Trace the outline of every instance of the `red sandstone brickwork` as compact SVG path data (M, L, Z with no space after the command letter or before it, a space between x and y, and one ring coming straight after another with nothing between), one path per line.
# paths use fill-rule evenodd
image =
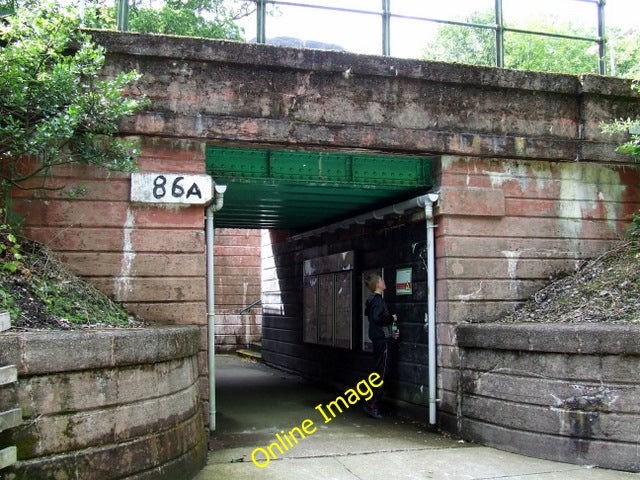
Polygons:
M47 186L62 189L37 193L36 199L31 192L15 192L14 208L25 217L24 231L26 235L47 245L58 253L74 272L88 279L104 292L123 304L128 311L145 321L153 323L202 324L206 322L205 296L204 226L204 211L202 207L172 207L129 203L130 180L128 174L108 172L95 167L59 168L52 179L48 180ZM162 142L155 140L144 146L139 162L139 171L204 172L204 163L202 150L197 143L179 142ZM73 197L72 192L82 192Z
M129 203L130 182L128 174L110 172L94 167L58 168L45 185L56 190L34 192L21 190L13 192L13 208L25 218L23 232L27 237L45 244L57 253L73 272L89 280L102 291L122 304L133 316L152 324L193 324L201 326L202 340L199 360L203 398L207 398L206 269L204 219L205 211L203 206L174 207ZM216 295L216 331L218 348L229 350L260 340L261 310L259 305L242 316L240 310L260 297L260 231L227 231L217 228L215 250L217 268ZM204 173L204 151L199 142L146 140L139 162L139 171Z
M252 342L258 342L261 337L261 325L262 305L258 304L247 310L250 305L261 299L261 231L241 229L217 229L216 234L216 302L218 306L216 324L217 349L224 351L234 350L239 347L246 347Z
M584 259L596 256L624 236L632 213L640 209L640 172L635 168L584 163L563 163L514 161L510 162L464 157L442 157L438 174L441 190L436 229L438 342L439 348L439 383L442 410L454 415L458 385L459 362L455 328L460 323L492 320L506 313L558 275L573 272Z
M628 214L638 208L638 170L622 166L629 160L613 151L618 140L601 132L599 122L636 115L640 96L630 90L630 81L590 75L578 77L349 54L187 38L165 38L125 33L91 32L108 51L105 76L136 67L143 75L139 87L153 103L148 109L122 123L121 132L144 138L141 171L203 172L205 143L303 148L443 155L435 183L442 190L436 230L439 364L439 394L443 411L455 418L458 356L454 327L460 322L493 318L510 309L559 271L572 270L579 260L601 252L622 234ZM205 324L203 208L160 209L128 204L128 176L84 168L58 171L56 182L67 186L35 202L21 195L15 205L27 217L26 232L60 252L71 266L141 315L159 322ZM260 294L251 282L253 237L241 238L250 248L238 250L221 232L216 255L222 274L217 280L217 292L227 305L221 316L231 321L217 332L230 345L239 332L253 330L237 313ZM300 370L306 347L299 340L300 310L293 308L279 310L277 269L270 268L268 280L275 292L267 303L274 306L273 337L287 335L295 343L288 353ZM295 270L301 261L286 250L286 239L278 256L285 268ZM69 202L67 191L85 183L87 195ZM299 306L298 290L286 291L288 306ZM200 372L206 372L206 355L200 355ZM246 282L233 274L242 271Z

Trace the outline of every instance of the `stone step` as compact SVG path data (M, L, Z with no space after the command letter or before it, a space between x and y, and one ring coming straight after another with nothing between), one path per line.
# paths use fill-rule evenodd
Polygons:
M11 323L10 316L8 312L0 312L0 332L7 330L11 327Z
M6 366L0 367L0 386L9 384L13 383L17 381L17 367L14 365L10 365Z
M0 412L0 432L7 429L14 428L18 426L22 423L22 413L20 408L16 408L11 410Z
M13 465L17 462L17 450L15 446L11 446L0 450L0 469Z
M4 430L16 427L22 423L22 412L20 408L16 408L11 410L0 412L0 432ZM0 470L10 466L17 462L17 448L13 445L0 450ZM0 367L0 386L10 384L17 381L17 368L14 364ZM11 326L11 320L8 312L0 312L0 332L7 331Z
M259 352L254 351L247 349L239 349L235 351L237 355L247 358L249 358L260 361L262 360L262 354Z

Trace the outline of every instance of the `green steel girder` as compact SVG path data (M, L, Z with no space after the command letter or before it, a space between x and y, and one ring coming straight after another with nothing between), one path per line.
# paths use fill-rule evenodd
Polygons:
M239 228L272 228L297 230L315 227L426 192L432 186L430 158L413 156L377 155L291 150L248 149L216 147L206 147L206 169L217 184L227 184L223 209L216 213L216 226Z

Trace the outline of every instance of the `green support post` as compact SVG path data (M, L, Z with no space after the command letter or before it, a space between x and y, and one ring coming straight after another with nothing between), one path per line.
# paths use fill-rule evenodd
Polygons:
M256 0L257 12L257 33L256 35L257 43L266 43L266 25L265 27L266 19L266 0Z
M118 0L117 7L117 31L128 31L129 27L129 5L128 0Z

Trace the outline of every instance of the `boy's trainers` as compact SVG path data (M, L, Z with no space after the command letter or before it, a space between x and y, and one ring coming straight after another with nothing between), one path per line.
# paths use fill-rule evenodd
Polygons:
M370 407L369 406L365 404L363 407L364 411L371 417L379 420L384 418L382 414L380 413L378 409Z

